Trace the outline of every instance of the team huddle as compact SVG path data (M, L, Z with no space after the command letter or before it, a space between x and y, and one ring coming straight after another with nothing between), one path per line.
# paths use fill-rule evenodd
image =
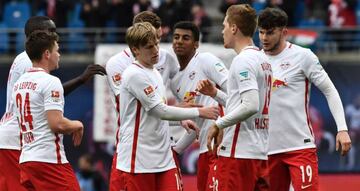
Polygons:
M198 137L200 145L200 152L197 167L197 190L202 191L250 191L257 190L288 191L292 185L294 190L319 191L318 164L314 136L309 117L309 103L311 84L315 84L325 96L337 126L336 147L344 156L351 148L343 107L338 92L314 53L309 50L286 41L288 15L280 9L266 8L258 14L250 5L242 4L229 7L223 22L224 48L233 49L237 54L229 68L216 56L208 52L199 52L200 30L193 22L183 21L176 23L173 29L172 47L176 58L159 46L162 33L160 17L149 11L141 12L133 18L133 26L128 28L125 39L129 47L110 58L104 67L97 65L89 65L82 75L64 84L49 72L59 67L59 47L55 24L49 18L36 16L29 19L25 27L26 40L25 51L16 57L10 69L7 88L6 112L0 122L0 191L17 190L29 190L78 191L80 188L72 168L66 158L63 143L63 134L71 134L75 147L81 143L84 126L80 121L67 119L63 115L65 96L96 74L105 75L113 94L117 113L116 150L113 157L109 186L110 191L178 191L184 189L177 157ZM182 126L187 131L177 142L173 141L170 131L171 126ZM166 94L168 86L179 104L173 106L167 105ZM252 37L258 27L262 50L255 46Z

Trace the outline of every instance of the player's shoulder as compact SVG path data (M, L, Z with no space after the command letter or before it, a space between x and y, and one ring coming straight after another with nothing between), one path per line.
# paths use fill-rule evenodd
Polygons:
M288 50L289 50L296 53L297 54L306 55L304 56L308 55L312 55L314 54L311 50L311 49L305 47L299 46L301 45L293 44L288 42L287 45Z
M199 52L198 55L196 55L197 58L201 60L209 60L220 59L212 53L208 52Z
M18 68L22 68L31 67L32 65L32 63L29 57L26 52L26 51L21 52L23 53L18 54L15 58L13 62L14 63L14 67Z
M135 60L130 51L130 53L129 53L126 49L122 51L118 53L117 53L111 57L110 58L106 63L105 68L111 69L110 68L118 66L119 67L126 67L128 66Z

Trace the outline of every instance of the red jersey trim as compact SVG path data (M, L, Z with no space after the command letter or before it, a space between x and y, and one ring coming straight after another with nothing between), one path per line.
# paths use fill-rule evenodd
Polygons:
M292 43L289 43L289 47L287 48L291 48L292 47Z
M127 50L122 51L130 58L130 55L125 51Z
M57 164L61 164L61 160L60 147L60 143L59 145L60 138L58 134L59 133L55 133L55 137L56 137L55 141L56 149L57 163Z
M240 127L241 126L240 123L237 123L235 129L233 140L232 144L230 157L234 158L235 156L236 146L239 133Z
M119 136L120 136L119 134L120 130L119 132L120 126L120 95L116 95L118 96L115 96L116 107L116 111L118 115L117 123L116 138L116 142L115 147L116 145L116 152L117 150L117 149L119 141Z
M141 104L139 100L137 100L136 117L135 121L134 136L133 144L132 148L131 165L130 173L135 173L135 168L136 154L138 139L139 130L140 126L140 120Z
M42 72L40 71L45 72L45 70L41 68L31 68L26 72Z
M259 51L261 50L257 47L255 46L251 46L243 49L244 50L248 50L249 49Z
M305 81L305 109L307 121L308 127L312 136L314 137L313 130L311 126L311 123L309 113L309 81L307 78Z

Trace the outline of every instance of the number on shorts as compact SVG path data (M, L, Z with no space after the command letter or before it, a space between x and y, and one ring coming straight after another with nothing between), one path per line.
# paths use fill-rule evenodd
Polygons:
M306 180L305 180L307 176L308 178L308 182L310 183L312 179L312 169L310 165L306 165L306 166L305 168L302 164L300 167L300 168L302 176L302 181L304 184Z

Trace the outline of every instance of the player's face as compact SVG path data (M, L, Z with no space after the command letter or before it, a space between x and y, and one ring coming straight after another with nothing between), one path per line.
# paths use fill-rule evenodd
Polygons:
M172 46L174 51L177 56L192 56L195 52L198 47L199 44L198 41L195 41L191 30L176 28L173 34Z
M159 59L159 40L155 40L157 41L152 41L147 43L145 46L141 46L138 48L134 47L133 50L136 56L136 58L140 63L141 64L147 67L151 67L157 63L158 63Z
M59 68L59 62L60 58L59 47L57 42L55 42L55 46L54 44L52 51L50 53L49 57L50 67L50 71L55 69Z
M274 27L276 28L269 29L265 29L259 28L259 35L260 41L265 52L270 53L270 54L273 53L278 52L281 48L280 44L281 45L284 40L285 42L286 29L284 28Z
M227 48L233 48L233 36L231 27L227 20L228 17L226 16L224 19L223 23L223 27L224 27L222 31L224 43L224 47Z

